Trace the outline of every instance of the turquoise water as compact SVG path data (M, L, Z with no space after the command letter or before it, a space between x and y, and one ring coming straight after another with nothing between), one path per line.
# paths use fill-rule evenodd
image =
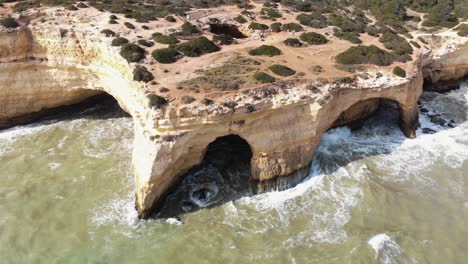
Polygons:
M420 116L422 126L415 140L406 139L398 129L396 109L388 108L369 119L362 130L352 132L346 128L335 129L325 133L314 160L309 178L290 190L245 197L174 218L143 221L138 220L134 207L134 188L131 165L133 131L131 119L120 115L102 116L91 111L74 119L45 121L0 132L0 263L284 263L465 263L468 259L468 139L467 104L468 88L466 84L461 89L447 94L425 93L421 101L429 112ZM430 122L430 115L437 113L447 120L453 120L454 127L441 127ZM422 128L434 129L435 134L422 134Z

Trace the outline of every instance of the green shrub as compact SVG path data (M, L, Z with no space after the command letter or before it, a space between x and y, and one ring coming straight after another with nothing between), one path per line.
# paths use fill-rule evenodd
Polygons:
M195 35L200 33L200 32L194 25L189 22L185 22L181 27L181 31L177 33L178 35L185 36L190 36Z
M406 77L406 71L400 67L398 66L393 69L393 73L397 76L404 78Z
M181 52L186 56L191 57L197 57L202 55L205 54L219 51L220 49L218 46L208 39L206 37L202 36L177 45L176 49Z
M141 40L138 40L138 44L146 47L150 47L154 46L154 43L143 39L139 39Z
M84 3L81 2L76 5L78 8L88 8L89 6Z
M386 66L390 65L393 61L393 57L390 53L383 50L374 45L368 46L359 45L359 46L350 47L349 49L339 54L335 57L336 61L341 64L373 64L381 66Z
M260 13L266 16L271 19L274 18L278 18L282 17L281 13L279 13L277 9L273 8L263 8Z
M410 41L411 44L415 47L419 49L421 48L421 47L418 43L414 41Z
M308 32L300 35L300 38L301 40L313 45L319 45L327 43L328 41L324 36L318 33L312 32Z
M167 36L160 33L154 33L152 36L154 41L158 42L158 43L170 45L172 44L176 44L180 42L175 36L171 35Z
M254 80L260 83L272 83L276 81L277 80L273 77L263 72L259 71L257 72L255 72L253 76Z
M127 28L131 29L135 29L135 26L132 24L128 22L125 22L124 24Z
M269 29L268 25L263 24L255 22L252 22L249 26L248 28L254 30L265 30Z
M136 66L136 67L133 72L133 80L136 81L142 81L146 83L150 82L150 81L154 80L154 78L153 74L146 69L146 67L142 66Z
M164 64L168 64L173 63L177 61L181 54L175 49L171 48L166 48L162 49L157 49L152 52L152 57L158 62Z
M267 56L271 57L273 56L280 55L281 54L281 50L273 46L269 45L263 45L259 47L251 50L249 52L250 55L255 56Z
M296 72L296 71L288 67L283 65L276 64L271 66L268 69L272 71L274 74L285 77L294 75Z
M111 19L111 21L110 19L108 23L111 24L118 24L118 23L115 19Z
M155 94L150 94L148 95L149 101L149 107L154 107L158 109L160 109L160 108L168 103L166 99L165 98Z
M107 36L105 37L113 37L117 34L113 31L108 29L105 29L99 32L103 34Z
M411 46L406 39L391 32L385 32L379 39L380 42L384 44L385 48L394 51L396 55L412 54L413 50Z
M0 23L3 27L8 28L15 28L19 26L19 25L13 18L9 17L2 19L0 19Z
M367 34L369 34L371 36L375 37L379 37L380 33L379 29L377 27L373 26L367 26L365 30Z
M131 43L127 43L122 46L121 47L120 55L124 58L129 62L137 62L144 58L145 57L144 52L146 51L139 46L135 44Z
M169 15L170 16L166 16L165 19L166 21L174 23L175 21L176 23L176 20L173 16Z
M233 19L235 20L235 21L241 24L243 24L247 22L247 21L243 16L239 15Z
M282 24L283 23L277 22L273 23L270 26L271 30L274 32L281 32Z
M335 30L334 33L335 36L341 39L346 40L354 44L361 44L362 42L359 37L359 34L354 32L344 32L339 30Z
M111 15L110 14L109 19L114 20L118 19L119 18L115 15Z
M112 46L121 46L129 42L128 39L122 37L118 37L114 39L113 39L111 43Z
M301 14L296 17L296 18L300 23L300 24L314 28L323 28L327 26L327 21L326 17L321 14L315 13L311 14Z
M284 31L291 32L299 32L304 30L304 28L300 25L296 23L287 23L282 26L282 30Z
M234 42L234 38L228 35L222 34L218 35L213 36L213 41L218 44L221 45L230 45Z
M296 47L300 47L302 46L302 42L298 41L300 40L296 38L289 38L287 39L286 39L283 43L288 46Z
M65 8L65 9L71 11L75 11L79 9L75 6L71 4L70 5L66 5Z

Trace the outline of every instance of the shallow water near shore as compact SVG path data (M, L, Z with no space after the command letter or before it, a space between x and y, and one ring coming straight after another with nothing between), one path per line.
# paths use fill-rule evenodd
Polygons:
M331 129L323 137L312 165L310 176L296 187L283 191L243 197L214 207L206 208L174 218L139 221L134 208L134 188L131 164L131 152L133 136L132 119L114 112L103 118L94 118L98 114L91 110L71 120L52 120L0 131L0 263L303 263L464 263L468 258L466 247L468 243L468 84L464 83L461 89L444 94L424 93L421 106L430 111L420 116L421 127L415 140L406 139L398 129L398 110L389 106L370 118L361 130L354 131L344 128ZM453 120L454 128L442 127L429 121L432 114L438 114L447 121ZM422 134L423 128L431 128L435 134Z

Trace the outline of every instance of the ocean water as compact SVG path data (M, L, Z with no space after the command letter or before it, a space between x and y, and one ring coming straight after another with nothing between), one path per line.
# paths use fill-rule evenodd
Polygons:
M324 135L311 167L310 176L294 188L253 196L247 191L212 207L209 199L229 190L229 182L215 178L203 181L213 191L202 197L208 201L193 200L200 209L169 218L140 221L134 209L134 188L131 165L133 131L131 119L112 110L107 115L93 109L70 118L45 121L0 131L0 263L468 263L468 83L460 89L445 94L425 93L421 99L422 114L417 139L406 139L399 130L397 109L389 105L370 118L361 130L351 131L344 127L331 130ZM451 125L441 126L431 122L439 117ZM188 184L201 184L191 180Z

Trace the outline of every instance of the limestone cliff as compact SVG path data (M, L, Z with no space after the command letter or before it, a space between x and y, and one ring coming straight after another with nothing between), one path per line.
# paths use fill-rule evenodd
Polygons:
M78 102L98 93L105 92L116 98L119 103L134 119L135 140L133 150L133 162L136 186L136 205L141 217L147 217L159 204L168 191L190 167L200 163L209 144L219 137L234 134L248 141L252 151L251 170L252 181L259 192L278 187L301 179L303 175L294 173L309 166L322 134L331 127L350 123L363 118L375 110L380 99L389 99L398 103L401 115L401 128L406 136L413 138L418 125L418 110L417 103L423 87L423 65L425 77L434 81L460 78L468 72L468 44L465 39L447 50L447 43L452 43L450 39L443 40L432 49L418 51L414 56L414 60L406 66L407 78L401 78L376 70L368 72L366 76L350 83L346 82L323 82L304 79L288 80L252 87L251 96L241 93L229 93L223 96L216 105L205 105L198 103L187 105L169 104L161 108L152 106L150 102L152 93L144 83L132 81L134 65L127 63L118 53L119 49L110 45L110 40L97 33L68 25L54 27L40 24L23 25L20 29L0 32L0 127L9 125L14 118L44 109Z

